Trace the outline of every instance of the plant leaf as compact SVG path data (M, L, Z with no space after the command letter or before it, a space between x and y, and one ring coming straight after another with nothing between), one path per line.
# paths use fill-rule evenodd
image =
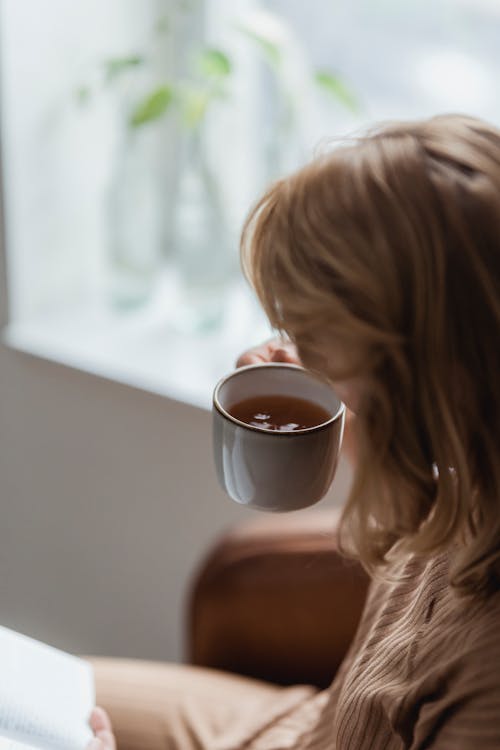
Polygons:
M238 30L257 45L259 49L270 66L274 69L279 68L282 58L281 51L278 45L251 29L244 26L237 26Z
M104 62L105 74L108 82L112 80L122 73L139 66L144 63L144 57L137 55L108 59Z
M196 128L205 116L211 97L209 92L205 90L186 87L183 92L183 117L185 125L190 128Z
M321 89L334 98L353 113L358 113L360 109L358 101L355 95L349 87L344 83L340 77L325 70L317 70L314 75L314 79Z
M156 89L141 101L132 113L129 122L132 127L137 127L160 118L167 110L172 102L173 94L171 86L165 85Z
M229 58L222 50L214 48L208 48L203 50L199 58L199 67L202 74L210 78L222 78L228 76L232 70L232 65Z

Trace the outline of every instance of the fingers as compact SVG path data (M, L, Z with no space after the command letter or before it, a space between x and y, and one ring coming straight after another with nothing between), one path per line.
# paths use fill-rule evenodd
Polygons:
M100 707L95 707L92 712L89 722L91 729L96 733L102 730L107 730L111 731L111 723L108 715L105 710Z
M87 745L86 750L116 750L116 744L114 736L109 730L101 730L96 737L92 739L90 743Z
M279 339L272 339L263 343L244 352L238 359L236 365L238 367L248 365L259 364L271 361L272 355L276 348L280 346Z
M238 359L236 365L238 367L269 362L284 362L294 364L301 364L294 345L283 341L279 339L272 339L259 346L253 348L243 353Z
M300 364L300 361L297 355L295 348L292 344L286 344L274 350L272 354L271 361L276 362L281 362L295 364Z
M102 743L104 750L116 750L116 744L114 736L112 732L108 730L102 730L97 733L97 739Z
M95 735L95 737L88 746L86 750L116 750L116 742L112 731L110 719L105 711L101 707L96 707L93 711L90 718L89 723Z
M236 365L237 368L248 365L257 364L267 361L263 354L257 354L257 350L252 350L242 354L238 359Z

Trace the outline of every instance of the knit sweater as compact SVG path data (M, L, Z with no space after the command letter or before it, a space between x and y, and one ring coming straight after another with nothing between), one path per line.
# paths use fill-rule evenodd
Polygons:
M231 747L249 750L457 750L500 750L500 592L494 593L488 600L459 598L448 583L449 562L447 554L432 560L410 560L398 571L393 571L393 581L372 583L357 634L343 665L329 689L320 693L293 688L282 696L282 702L270 707L268 715L262 714Z

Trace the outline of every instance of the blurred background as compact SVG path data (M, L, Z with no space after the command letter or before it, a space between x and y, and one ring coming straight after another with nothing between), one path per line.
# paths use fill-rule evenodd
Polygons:
M185 591L208 544L224 527L249 515L225 498L216 485L211 462L209 406L213 385L232 367L239 352L271 333L239 270L238 233L247 210L269 182L305 162L330 139L354 132L376 121L420 117L448 111L466 112L500 123L500 0L168 0L4 0L0 1L2 192L2 255L0 261L0 503L0 603L1 623L78 652L180 660L183 654ZM349 486L349 470L342 464L326 503L341 504Z

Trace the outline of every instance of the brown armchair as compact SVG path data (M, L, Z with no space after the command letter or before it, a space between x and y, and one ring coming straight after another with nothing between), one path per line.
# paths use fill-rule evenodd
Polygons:
M236 526L218 540L202 563L194 581L188 602L188 628L187 659L191 664L233 672L284 685L299 683L325 687L331 682L355 632L366 596L368 578L359 565L341 557L336 550L335 532L338 515L334 510L309 512L286 516L265 516Z

